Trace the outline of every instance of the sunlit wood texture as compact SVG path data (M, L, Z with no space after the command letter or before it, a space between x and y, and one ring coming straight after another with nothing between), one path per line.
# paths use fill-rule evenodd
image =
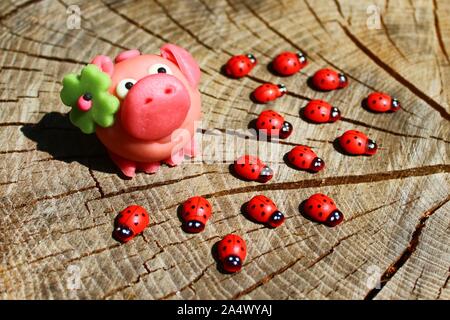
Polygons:
M81 7L81 29L69 30L67 8L72 1L1 1L0 8L0 163L0 297L5 298L121 298L176 299L186 298L339 299L449 299L450 233L449 174L450 100L450 2L442 0L377 1L207 1L73 1ZM267 107L280 111L294 125L295 133L279 147L275 178L269 184L242 182L229 174L227 163L185 164L175 168L164 167L155 175L138 174L133 180L123 180L94 136L83 136L64 116L68 110L58 99L63 74L77 72L98 53L113 57L124 49L138 48L143 52L156 52L167 41L187 48L198 61L203 72L200 88L204 113L203 129L231 129L225 136L243 144L267 146L266 142L245 139L246 125ZM118 211L133 202L145 206L151 213L151 227L131 242L122 246L111 238L112 222ZM219 272L210 248L229 231L239 233L248 243L248 257L242 272L230 276ZM299 203L315 192L325 192L335 199L347 220L334 229L306 220L298 211ZM214 207L214 215L203 234L191 235L182 232L176 210L181 201L192 195L206 195ZM273 198L288 218L282 227L272 230L252 222L241 215L240 206L260 191ZM361 129L381 145L375 157L348 157L334 150L332 141L347 129ZM325 160L328 167L317 175L293 170L282 162L282 155L296 144L310 144ZM309 65L297 75L282 80L268 72L266 65L279 51L300 49L309 56ZM299 119L299 110L312 98L326 99L343 111L344 119L334 125L312 125ZM347 89L326 94L309 89L306 79L318 69L329 65L348 74L351 82ZM249 77L233 81L220 74L220 68L232 54L253 52L260 62ZM360 106L361 99L374 90L387 92L399 98L405 108L395 114L371 114ZM284 82L291 93L268 106L254 104L249 98L250 92L263 81ZM373 29L374 14L373 2L381 13L380 29ZM80 289L70 290L77 269L81 270ZM218 136L203 134L209 153ZM377 273L381 278L381 290L369 288Z

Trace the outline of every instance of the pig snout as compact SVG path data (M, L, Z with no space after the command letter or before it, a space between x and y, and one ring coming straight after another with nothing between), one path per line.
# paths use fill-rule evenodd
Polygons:
M133 137L144 140L157 140L170 135L175 130L181 126L190 108L190 97L188 91L181 81L172 75L162 74L156 74L144 77L135 83L131 88L122 103L121 108L121 122L124 129Z

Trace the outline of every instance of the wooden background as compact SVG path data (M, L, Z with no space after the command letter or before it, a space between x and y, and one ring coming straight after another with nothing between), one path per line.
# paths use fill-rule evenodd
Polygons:
M450 3L444 0L338 1L287 0L281 1L194 0L184 1L28 1L0 1L0 298L123 299L239 298L244 299L450 299L450 250L449 155L450 133ZM117 55L122 49L137 48L152 54L168 41L187 48L199 62L203 73L200 89L203 101L204 129L218 129L216 136L203 132L205 154L212 153L211 144L219 138L234 138L239 146L258 144L253 138L245 139L245 127L266 107L280 111L294 125L295 133L279 147L275 178L267 184L242 182L229 174L227 163L185 164L175 168L164 167L155 175L138 174L134 180L123 180L94 136L84 136L66 120L67 108L58 100L63 74L78 71L97 54ZM243 271L232 276L220 273L210 250L221 236L233 231L247 239L248 255ZM133 202L145 206L151 212L151 226L129 244L121 245L111 238L113 220L118 211ZM298 204L316 191L332 195L347 219L334 229L306 220L298 211ZM203 234L191 235L182 232L176 210L181 201L192 195L204 195L214 204L214 215ZM246 220L240 212L240 206L260 191L273 198L288 218L284 225L274 231ZM371 157L351 157L340 154L333 148L332 140L347 129L361 129L381 145L378 155ZM282 155L296 144L309 144L325 159L328 168L315 175L291 169L282 162ZM267 72L266 65L281 50L303 50L309 57L309 65L296 76L281 79ZM324 98L340 108L345 118L336 124L314 125L299 119L299 110L312 98ZM347 89L326 94L309 89L306 79L318 69L329 65L349 75L351 84ZM361 99L374 90L386 91L399 98L405 109L394 114L372 114L360 107ZM243 80L230 80L218 71L231 55L253 52L261 63ZM291 93L268 106L253 104L248 97L253 89L263 81L284 82ZM81 8L81 29L69 30L67 7L74 2ZM368 8L374 2L382 13L379 30L367 28ZM381 290L371 289L368 283L380 276ZM72 287L80 270L80 289Z

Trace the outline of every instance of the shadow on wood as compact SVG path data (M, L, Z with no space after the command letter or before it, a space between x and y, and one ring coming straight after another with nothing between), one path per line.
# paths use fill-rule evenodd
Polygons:
M38 123L24 125L20 130L27 138L37 143L36 149L50 154L53 159L62 161L68 163L75 161L93 170L109 173L117 173L115 166L110 160L103 146L99 141L94 134L90 135L84 134L77 128L71 124L67 115L56 112L46 113Z

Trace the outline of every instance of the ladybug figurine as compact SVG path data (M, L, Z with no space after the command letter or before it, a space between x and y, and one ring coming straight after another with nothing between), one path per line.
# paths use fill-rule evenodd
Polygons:
M248 202L246 206L246 212L250 218L258 222L266 224L274 228L280 226L284 222L285 218L283 213L279 211L277 207L273 201L269 198L263 195L257 195Z
M339 139L339 143L343 150L347 153L353 155L370 155L368 156L374 155L377 151L377 146L376 142L370 139L363 133L359 131L353 130L347 130Z
M270 180L273 176L273 170L262 162L258 157L249 155L245 155L235 160L233 167L235 173L239 176L246 180L255 181L264 183Z
M217 249L218 260L221 262L223 268L225 272L234 273L240 271L246 257L247 251L246 244L244 240L239 236L234 234L227 234L222 240L218 242Z
M264 133L268 136L277 136L281 138L281 139L285 139L290 136L293 130L292 124L284 120L283 116L276 112L272 110L266 110L261 112L256 121L256 129L260 132Z
M229 77L236 78L241 78L247 75L253 68L257 63L257 59L251 54L244 55L237 55L230 58L227 62L224 68L226 73Z
M210 203L204 198L199 196L195 196L186 200L183 204L181 216L183 221L183 227L186 232L193 233L198 233L204 230L206 224L212 214L212 207Z
M328 103L322 100L311 100L306 106L303 110L303 116L311 122L316 123L331 123L335 122L341 118L341 114L338 108L332 106Z
M337 73L336 71L329 69L321 69L314 74L312 78L312 83L317 90L327 91L339 89L346 87L348 84L348 80L346 76L342 73Z
M149 225L149 216L147 212L143 207L136 205L131 205L126 208L120 212L117 216L115 220L115 226L113 234L114 238L121 242L125 243L129 241L137 235L143 232L145 228Z
M311 196L303 203L303 207L302 211L308 216L315 221L323 223L331 227L335 226L342 222L344 218L343 214L338 210L333 200L327 196L323 194L318 193Z
M285 76L289 76L294 74L301 70L301 69L307 65L307 60L305 55L300 51L296 53L292 52L283 52L276 56L271 63L271 67L273 71L275 71L278 75Z
M366 107L370 110L376 112L393 112L398 111L401 107L400 102L396 99L387 94L379 92L373 92L367 97L366 102Z
M282 84L264 83L258 87L253 91L252 95L255 100L260 103L266 103L270 101L272 101L284 95L287 91L286 87Z
M287 159L294 167L298 169L305 170L313 172L317 172L321 170L325 167L325 162L320 158L316 154L311 148L307 146L300 145L293 148L287 155Z

